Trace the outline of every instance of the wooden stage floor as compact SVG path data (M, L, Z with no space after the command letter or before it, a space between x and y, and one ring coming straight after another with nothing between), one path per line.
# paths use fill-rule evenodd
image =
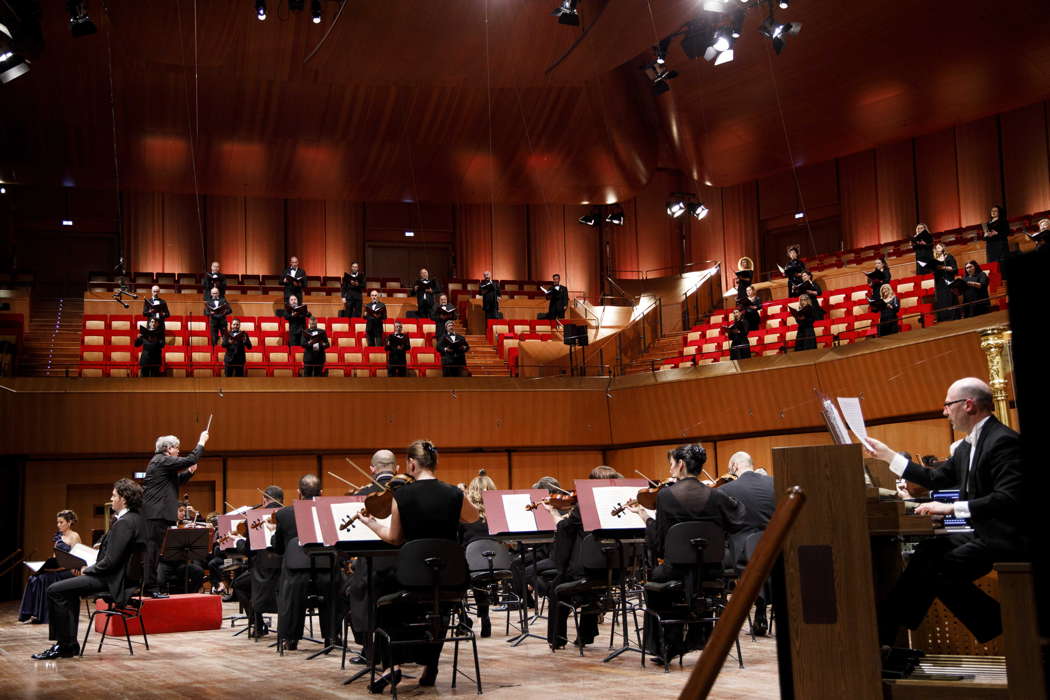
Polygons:
M220 630L151 636L149 652L137 645L134 657L129 656L125 645L109 644L97 655L97 635L82 659L64 659L48 662L33 661L29 655L47 648L47 625L24 625L17 623L17 602L0 603L0 697L210 698L335 697L370 696L363 682L342 686L349 673L340 670L338 654L307 661L305 657L320 647L304 641L299 650L280 657L267 645L276 639L273 634L257 643L232 633L228 625ZM544 642L531 639L515 649L505 643L502 612L493 617L494 637L478 640L484 696L494 698L601 698L618 697L673 698L681 691L697 654L686 656L684 669L674 665L670 673L649 665L641 669L638 654L627 653L605 665L601 660L607 651L609 624L602 625L597 644L587 648L582 659L574 649L552 653ZM711 698L761 700L778 697L775 639L740 636L745 665L742 670L729 658L712 693ZM408 697L476 696L474 686L461 677L455 690L450 688L451 645L446 648L435 688L420 688L414 680L403 680L399 694ZM225 615L236 614L236 604L225 604ZM82 638L87 616L82 614L80 632ZM471 663L469 654L460 660Z

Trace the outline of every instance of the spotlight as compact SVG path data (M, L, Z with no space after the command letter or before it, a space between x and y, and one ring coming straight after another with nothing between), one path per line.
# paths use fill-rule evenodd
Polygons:
M625 222L625 216L623 210L618 208L618 209L611 211L605 218L605 222L614 225L623 226Z
M311 4L311 8L312 22L319 25L322 21L322 15L321 0L312 0Z
M580 21L577 8L578 0L562 0L561 4L550 14L558 18L558 22L562 24L576 26L580 26Z
M690 215L699 220L703 220L708 215L709 211L708 207L701 202L691 203L687 206Z
M779 5L778 5L780 9L788 9L790 5L790 0L779 0Z
M775 53L779 55L784 47L788 36L799 34L802 28L802 24L798 22L781 24L777 23L771 14L763 23L759 28L759 33L771 40Z
M653 93L657 95L662 94L670 90L670 86L667 81L677 77L678 73L674 70L670 70L663 66L654 63L642 68L646 71L647 76L650 80Z
M687 204L681 197L668 200L666 208L667 214L673 218L680 218L687 210Z
M0 186L0 195L5 195L7 192L6 187L1 185Z
M589 213L578 218L578 222L584 225L593 227L598 225L600 218L600 209L594 209Z
M725 11L729 0L705 0L702 4L702 10L710 12L721 13Z
M75 38L97 33L97 27L90 18L87 13L86 4L86 0L67 0L66 5L69 16L70 28L73 37Z
M733 40L729 34L723 31L719 31L715 33L713 42L706 50L704 54L705 61L713 61L715 66L732 61L734 57L733 47Z
M256 12L256 16L259 21L265 21L267 18L267 13L266 0L256 0L255 3Z
M75 222L71 219L63 219L61 222L62 226L69 227L73 226Z
M805 217L805 213L801 211L794 213L794 218L797 219L801 219Z

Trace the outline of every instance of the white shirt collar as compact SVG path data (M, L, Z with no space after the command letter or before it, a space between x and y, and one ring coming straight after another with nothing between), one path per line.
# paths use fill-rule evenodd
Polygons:
M128 510L125 506L125 508L116 513L116 518L119 519L125 515L128 511Z
M975 446L979 438L980 432L985 424L991 416L990 414L977 423L971 430L965 439L971 446Z

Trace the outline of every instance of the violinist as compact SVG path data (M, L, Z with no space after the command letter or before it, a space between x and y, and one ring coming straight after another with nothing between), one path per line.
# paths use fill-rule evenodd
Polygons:
M650 518L642 505L632 505L628 508L646 522L646 545L653 561L663 558L667 533L673 525L683 522L700 521L714 522L728 533L738 532L746 526L744 506L720 489L711 488L698 481L707 458L706 450L699 444L687 444L668 451L669 475L677 481L660 489L656 497L655 518ZM682 634L669 630L666 636L668 658L701 647L709 630L697 625L691 625L685 637L685 648L681 646ZM679 600L673 591L646 593L648 607L662 614L671 610ZM683 579L688 573L662 563L653 569L649 580L657 582ZM652 619L646 615L647 638L649 642L648 652L663 662L659 641L660 635Z
M479 519L472 523L460 523L460 541L464 548L474 540L488 538L489 534L482 493L487 490L493 490L497 488L495 483L487 474L486 469L481 469L476 477L472 479L466 490L467 499L472 503L479 513ZM488 589L473 587L473 592L479 618L481 622L481 637L486 638L491 636L491 623L489 615L490 603L490 598Z
M279 587L281 570L279 557L272 552L251 550L247 538L237 542L237 552L248 557L249 569L238 575L233 584L235 598L250 615L255 638L267 635L269 630L263 618L263 613L278 611L276 595ZM270 485L263 492L264 501L257 507L269 509L279 508L284 498L284 492L279 486Z
M556 522L556 527L553 546L553 561L557 574L551 582L549 587L548 628L548 642L553 651L564 647L567 643L567 609L559 604L560 599L567 596L578 598L588 594L573 590L573 584L582 580L588 575L581 562L581 546L585 535L578 503L567 512L560 511L548 504L544 504ZM585 646L593 642L598 632L598 612L580 612L578 638L573 642L575 646ZM623 476L610 467L602 465L595 468L589 474L588 479L619 479Z
M727 568L736 567L742 570L747 564L759 536L765 529L776 507L776 500L773 478L765 474L759 474L754 468L752 457L747 452L739 451L730 456L727 472L735 479L719 487L719 492L734 498L744 506L744 528L730 536L728 541ZM756 636L764 636L768 630L766 605L771 600L767 583L756 600L752 628Z

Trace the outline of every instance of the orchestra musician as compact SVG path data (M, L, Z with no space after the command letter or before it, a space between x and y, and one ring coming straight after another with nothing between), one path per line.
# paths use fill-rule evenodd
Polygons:
M197 470L197 463L201 457L210 433L202 431L194 449L185 456L180 456L180 440L174 435L159 436L155 443L155 453L148 464L143 482L142 517L144 521L146 545L144 564L143 592L158 597L167 597L158 591L158 582L167 579L167 564L160 561L160 551L167 529L176 524L179 504L178 491L180 486L192 478Z
M203 295L205 302L211 298L211 290L217 288L221 298L225 298L227 291L227 281L226 277L220 270L220 263L217 261L213 261L210 266L210 271L203 274Z
M415 282L413 286L413 291L416 297L417 303L417 318L431 318L434 306L435 296L441 292L441 286L437 279L431 278L429 272L426 268L421 268L419 272L419 277Z
M782 268L782 272L787 279L789 296L797 296L793 290L797 286L802 282L801 273L807 269L804 263L800 258L800 245L794 244L787 248L788 262Z
M298 297L294 294L289 297L285 307L285 316L288 321L289 336L288 341L288 346L302 346L303 342L304 330L307 319L311 316L308 307L305 303L301 303Z
M989 289L990 280L987 273L983 271L975 259L964 264L964 272L963 281L965 285L963 289L963 300L962 317L970 317L990 312Z
M343 274L341 285L341 299L345 309L345 315L350 318L360 318L362 313L363 292L366 284L364 273L360 271L359 263L353 261L350 271Z
M920 223L916 226L915 234L911 239L912 247L915 253L916 267L915 275L923 275L930 274L933 270L932 264L933 260L933 251L934 239L926 224Z
M245 610L250 612L253 637L261 637L270 633L263 616L265 612L278 611L278 590L281 583L281 559L279 555L269 550L251 550L248 538L236 542L237 553L247 556L249 564L248 569L240 573L234 580L232 585L235 598ZM279 509L284 499L283 489L275 485L271 485L262 491L263 501L256 507L268 509Z
M403 331L403 325L399 322L394 322L394 333L388 335L385 340L385 347L387 354L387 377L407 377L407 357L411 344L410 338Z
M306 279L306 273L299 265L299 258L292 256L289 262L289 266L282 271L282 283L284 286L284 297L287 304L293 295L298 299L305 301Z
M875 260L873 271L866 273L871 289L871 296L875 298L879 298L881 287L885 284L889 283L892 277L890 269L884 257L880 257Z
M209 299L204 306L204 315L209 318L210 334L210 341L212 346L218 345L220 336L225 335L225 331L227 327L227 317L232 314L232 309L226 299L220 295L220 290L216 287L211 290Z
M814 323L820 318L817 308L808 294L802 294L799 298L799 305L797 310L789 307L789 312L796 320L797 326L794 350L798 351L816 349L817 345Z
M749 331L754 331L759 329L761 325L761 313L763 306L762 300L758 297L754 287L749 285L745 291L745 297L741 300L737 300L743 315L744 319L747 323Z
M569 303L568 292L567 288L561 285L561 275L556 273L552 277L552 283L549 289L540 286L540 291L544 293L548 301L548 311L544 314L540 314L537 318L542 319L556 320L564 318Z
M747 322L743 316L742 310L739 306L731 311L731 315L732 323L727 327L723 328L730 342L730 360L737 360L747 359L751 357L751 347L748 335L749 327Z
M436 348L441 357L442 367L442 377L466 377L470 375L467 365L466 355L470 348L469 344L464 336L456 333L455 328L455 322L450 320L446 323L444 336L438 342Z
M486 320L491 319L498 319L502 317L499 310L499 303L501 296L501 291L499 285L491 277L491 271L484 271L482 280L479 285L479 291L482 297L482 302L483 310Z
M879 290L878 296L874 296L867 300L872 311L880 314L877 332L878 337L899 333L899 323L898 318L900 310L900 303L890 284L883 284Z
M910 461L880 441L868 436L865 447L877 458L888 462L894 474L932 490L959 489L959 500L953 503L929 502L920 504L913 512L921 516L967 518L973 531L929 538L919 544L879 612L879 628L882 644L893 645L899 624L916 630L936 597L973 633L979 643L985 643L1002 633L999 603L975 585L974 581L990 572L995 562L1030 561L1032 542L1026 529L1025 488L1028 468L1022 457L1019 435L995 417L992 391L984 381L973 377L957 380L947 390L943 411L954 430L967 436L948 459L932 469Z
M937 243L933 248L934 260L934 267L935 299L934 308L938 310L936 316L938 322L958 319L958 310L950 307L956 306L956 298L949 285L955 280L958 272L958 266L954 257L950 254L942 243Z
M49 625L49 638L56 643L45 651L31 655L34 660L49 660L75 657L80 649L77 639L81 602L81 597L106 593L112 596L117 605L126 605L125 574L128 560L136 549L140 549L144 541L145 529L142 519L138 512L143 500L143 488L131 479L123 478L115 482L110 501L116 520L101 540L96 563L83 569L78 575L51 584L47 590Z
M382 347L382 340L383 322L387 317L387 308L385 304L379 300L379 294L377 290L372 290L369 295L370 299L364 310L366 325L366 329L367 343L369 347Z
M226 377L245 377L246 357L246 350L252 349L252 342L246 332L241 331L241 325L239 319L234 319L230 325L230 329L223 333L222 345L225 349L224 366L224 373Z
M48 622L48 608L46 602L46 591L51 584L69 578L74 575L72 571L62 568L53 557L49 557L35 574L29 576L20 605L19 622L25 623L40 624ZM54 548L67 552L76 544L81 544L81 537L73 528L78 518L72 510L62 510L56 514L56 531L53 536Z
M699 478L707 458L706 450L699 444L686 444L668 451L669 474L676 482L660 489L656 498L655 518L648 517L646 510L637 503L628 508L646 522L646 545L654 561L663 557L665 541L670 528L677 523L695 521L714 522L730 535L740 532L746 527L746 508L735 498L701 483ZM682 643L682 634L668 631L667 659L687 650L701 647L708 630L701 626L691 624ZM648 607L658 611L671 610L676 594L665 591L646 593ZM665 659L659 643L660 636L650 616L646 616L648 653L659 658L656 663L662 663ZM687 573L665 564L659 564L653 570L648 580L656 582L684 579Z
M745 256L738 259L738 269L735 274L736 276L736 302L738 306L742 306L746 296L748 288L753 284L754 278L754 264L751 258Z
M436 327L435 339L438 344L445 335L447 331L447 322L458 319L458 314L456 308L449 303L447 294L440 294L437 305L433 310L431 318L435 321Z
M159 321L155 318L150 318L145 327L139 326L139 336L135 339L134 346L142 348L139 358L140 376L145 377L160 377L163 360L163 349L165 344L164 333Z
M151 295L144 302L142 315L148 320L153 319L157 321L159 330L163 333L165 330L165 320L171 315L166 302L160 298L160 287L154 284L151 288Z
M466 497L479 513L479 517L474 523L460 523L460 541L464 548L473 541L479 539L485 539L490 538L482 493L487 490L496 490L496 484L487 474L486 469L481 469L466 488ZM474 587L473 592L479 618L481 622L480 636L486 638L491 636L491 623L489 615L490 605L490 597L487 589Z
M1009 251L1009 238L1011 231L1007 218L1006 210L1004 206L997 204L991 207L989 221L983 225L984 232L983 236L985 241L987 262L1001 262L1006 256Z
M325 330L318 327L318 323L316 317L310 317L308 327L303 336L304 346L304 361L303 376L313 376L317 377L324 376L324 368L326 361L326 349L331 345Z
M458 488L437 479L435 472L438 462L438 451L429 441L417 440L408 447L405 473L413 477L413 481L393 491L392 513L388 519L380 520L368 515L361 515L360 520L386 542L397 545L419 539L442 539L458 541L459 522L470 523L479 518L477 510ZM396 684L400 679L399 664L414 661L426 667L419 681L419 686L433 686L436 680L441 644L403 645L392 651L385 651L382 666L390 670L369 687L372 693L381 693L387 684ZM410 626L425 612L413 605L395 606L383 606L378 609L378 625L388 632L393 640L417 636Z

